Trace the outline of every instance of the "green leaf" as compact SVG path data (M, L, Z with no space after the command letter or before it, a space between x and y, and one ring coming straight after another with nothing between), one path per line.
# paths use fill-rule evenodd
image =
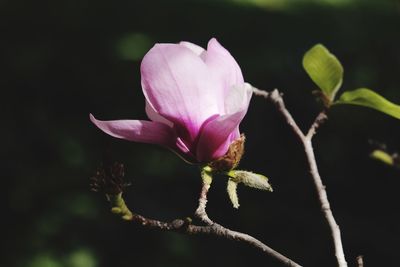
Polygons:
M393 157L386 152L381 150L374 150L371 154L370 156L375 159L380 161L388 165L394 165L394 161Z
M229 179L227 185L227 192L230 199L234 208L238 209L239 207L239 202L237 192L237 183L231 179Z
M386 114L394 117L400 120L400 106L393 103L389 101L380 95L369 89L364 88L360 88L353 91L348 91L343 93L339 99L335 104L347 104L358 105L367 107L375 109Z
M333 101L337 92L342 85L343 77L343 68L340 62L334 55L330 53L328 49L321 44L317 44L308 51L305 54L303 58L303 66L307 73L317 86L321 89L323 93L328 99L328 100Z
M228 173L228 177L232 180L237 183L242 183L247 186L250 187L262 190L264 190L272 192L273 190L271 185L269 184L268 179L266 176L247 171L237 170L233 170Z

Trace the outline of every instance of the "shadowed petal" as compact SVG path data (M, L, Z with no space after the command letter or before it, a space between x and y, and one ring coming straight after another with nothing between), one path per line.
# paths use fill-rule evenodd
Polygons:
M197 149L197 157L200 162L209 162L222 156L226 153L229 147L237 133L238 126L245 114L245 112L237 112L237 113L226 115L221 116L210 122L206 124L202 130L198 144Z
M146 98L154 109L160 115L175 124L179 124L182 128L186 128L192 142L195 139L203 122L213 115L223 111L223 101L222 88L218 87L219 83L211 76L207 67L201 59L190 49L183 45L173 44L157 44L146 54L141 64L142 86Z
M240 68L236 61L228 51L222 46L219 43L214 37L208 43L207 51L203 52L201 56L213 75L221 82L224 88L225 96L233 85L240 84L244 82L243 76Z
M99 128L104 132L114 137L124 139L131 141L146 143L156 144L168 147L174 147L175 138L173 130L168 126L164 124L159 122L155 122L139 120L125 120L103 121L97 120L94 116L90 114L90 120Z
M200 135L199 142L197 148L197 158L203 162L208 162L224 155L232 142L240 137L239 129L239 125L247 111L252 94L251 85L245 83L240 86L233 86L228 95L225 104L226 114L215 119L205 124Z

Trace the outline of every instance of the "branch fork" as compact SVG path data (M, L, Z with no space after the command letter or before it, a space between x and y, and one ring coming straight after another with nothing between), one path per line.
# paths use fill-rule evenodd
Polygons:
M326 110L324 110L318 114L311 126L306 134L304 134L295 121L290 113L285 106L282 96L276 88L271 93L255 88L252 90L255 94L263 97L275 104L277 108L283 116L286 121L303 145L310 170L310 173L314 183L315 188L317 192L322 212L329 226L335 250L335 254L337 261L339 267L347 267L347 263L345 257L342 242L340 229L333 215L327 195L326 187L323 183L319 173L312 143L312 139L320 125L327 119Z

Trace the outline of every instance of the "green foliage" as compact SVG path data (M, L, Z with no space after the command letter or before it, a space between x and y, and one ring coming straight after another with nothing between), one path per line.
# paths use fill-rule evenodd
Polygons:
M78 250L72 252L66 260L66 266L69 267L94 267L98 265L95 256L90 250L83 248L79 249L76 249Z
M340 62L334 55L330 53L328 49L321 44L317 44L305 53L303 60L303 66L309 76L322 91L323 95L327 98L328 102L332 102L334 99L337 92L342 85L343 77L343 68Z
M57 256L50 252L45 252L37 254L33 258L28 261L25 266L30 267L94 267L98 266L96 258L93 252L86 248L79 248L62 257Z
M348 91L343 93L339 99L335 104L345 104L358 105L367 107L375 109L386 114L394 117L400 120L400 106L393 103L389 101L380 95L369 89L364 88L360 88L353 91Z
M343 79L343 68L339 60L334 55L330 53L328 49L321 44L317 44L308 51L305 54L303 58L303 66L310 77L318 86L321 89L325 103L330 106L334 100L336 94L342 85ZM353 91L344 92L338 100L333 104L347 104L358 105L372 108L394 117L400 120L400 106L393 103L371 90L366 88L361 88Z
M372 152L370 156L375 159L380 161L388 165L392 166L394 164L394 160L393 157L386 152L382 150L378 150L378 149Z
M42 254L37 256L30 261L27 266L30 267L62 267L62 263L54 257L50 255L46 254Z

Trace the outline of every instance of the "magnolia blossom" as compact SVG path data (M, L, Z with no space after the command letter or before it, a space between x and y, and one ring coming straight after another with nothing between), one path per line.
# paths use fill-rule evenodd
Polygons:
M114 137L139 142L161 145L174 151L190 162L201 163L208 163L224 155L228 150L231 143L240 138L239 125L246 113L252 94L251 86L244 81L240 67L230 53L213 38L209 42L206 50L201 47L189 42L181 42L177 44L160 43L155 45L144 57L141 64L141 83L146 102L146 113L150 120L124 120L102 121L96 119L90 114L91 121L104 132Z

